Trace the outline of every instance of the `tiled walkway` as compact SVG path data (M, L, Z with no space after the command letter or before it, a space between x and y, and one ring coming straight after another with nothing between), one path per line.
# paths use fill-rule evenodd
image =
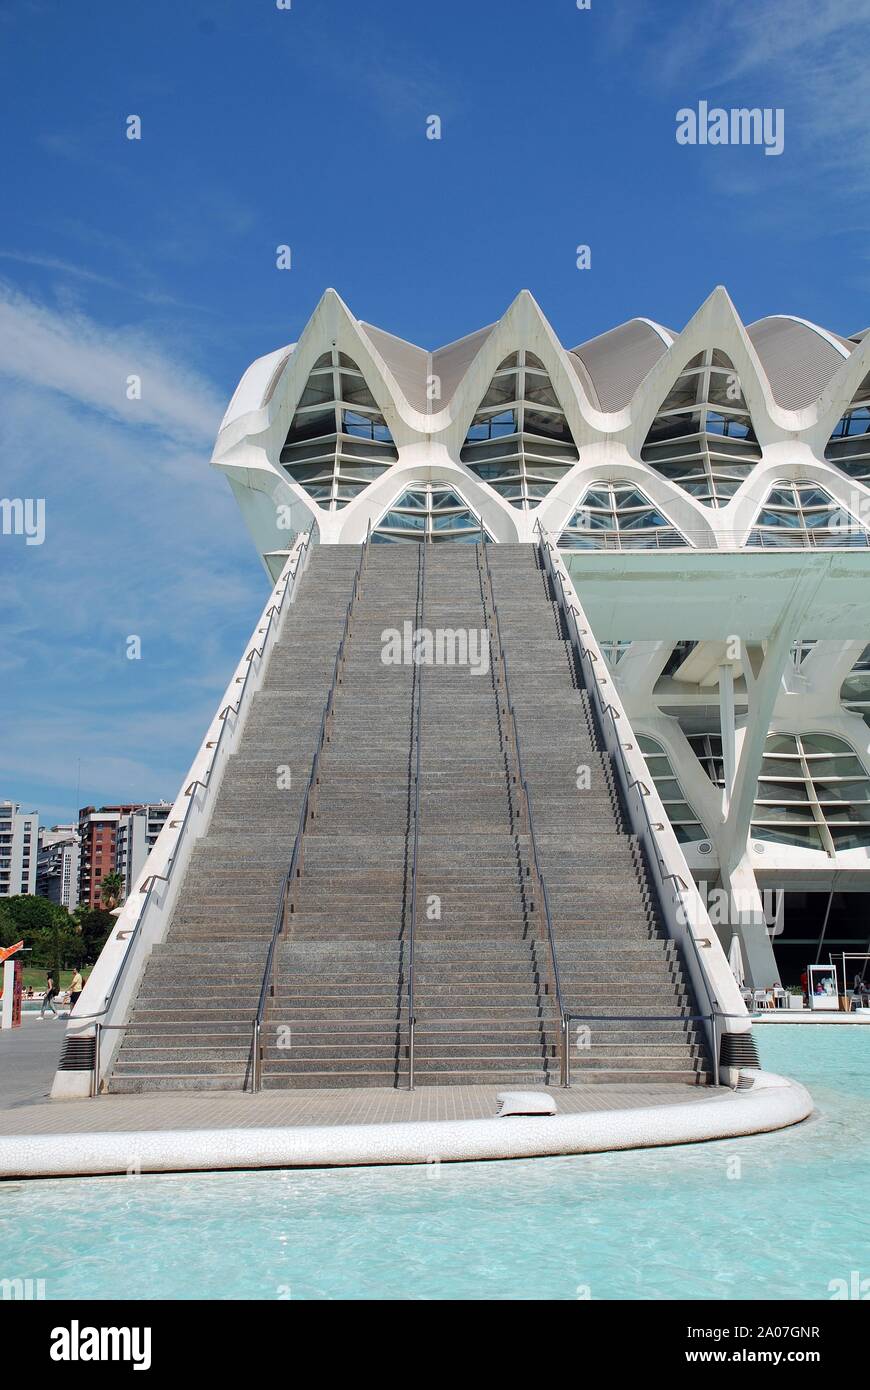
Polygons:
M493 1086L421 1087L412 1093L390 1089L318 1090L253 1094L230 1092L197 1093L181 1092L102 1096L95 1100L52 1102L48 1097L64 1032L63 1026L27 1020L22 1029L0 1035L0 1135L10 1135L297 1126L317 1126L490 1118L497 1112L497 1093L504 1088ZM548 1089L561 1113L622 1109L709 1100L713 1094L709 1088L676 1084L583 1085Z
M422 1087L413 1093L383 1089L307 1091L253 1095L237 1093L168 1093L144 1095L103 1096L93 1101L41 1102L0 1109L0 1135L71 1132L233 1128L385 1123L412 1120L444 1120L490 1118L496 1114L497 1086ZM561 1113L672 1104L712 1098L709 1088L672 1085L581 1086L550 1090Z

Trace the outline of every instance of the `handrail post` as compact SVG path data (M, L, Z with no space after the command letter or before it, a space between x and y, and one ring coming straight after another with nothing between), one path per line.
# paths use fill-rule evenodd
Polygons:
M260 1035L260 1020L256 1016L253 1021L252 1038L252 1093L259 1093L261 1086L261 1058Z
M91 1098L96 1098L99 1094L100 1081L101 1051L101 1037L102 1025L99 1020L95 1023L94 1038L94 1063L93 1076L91 1090Z
M562 1037L561 1078L561 1085L567 1089L571 1084L570 1069L570 1023L571 1015L566 1013L563 1018Z

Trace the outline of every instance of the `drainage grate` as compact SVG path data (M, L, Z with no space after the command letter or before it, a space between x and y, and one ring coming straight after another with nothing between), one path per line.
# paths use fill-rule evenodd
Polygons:
M95 1035L84 1037L67 1037L59 1065L59 1070L68 1071L88 1071L93 1070L95 1062Z
M724 1067L747 1067L758 1068L760 1064L752 1030L738 1033L724 1033L721 1040L720 1059L720 1065Z

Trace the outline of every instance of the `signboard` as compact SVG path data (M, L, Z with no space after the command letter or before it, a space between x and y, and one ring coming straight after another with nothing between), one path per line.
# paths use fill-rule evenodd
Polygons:
M810 1009L835 1011L839 1009L836 968L831 965L815 964L808 966L808 992Z

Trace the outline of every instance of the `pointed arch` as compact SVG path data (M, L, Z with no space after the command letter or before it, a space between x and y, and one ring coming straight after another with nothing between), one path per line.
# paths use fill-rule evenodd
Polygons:
M641 451L641 460L706 506L716 508L726 506L762 455L738 373L729 356L719 349L707 347L689 360L663 401L649 429Z
M689 544L687 538L635 483L627 480L593 482L585 491L558 538L558 548L566 550L633 550L686 548Z
M777 481L773 485L757 514L746 542L747 548L864 549L870 547L870 533L864 525L826 490L814 481Z
M482 522L481 517L451 485L443 482L421 480L408 482L402 492L393 500L372 531L372 543L409 542L456 542L475 543L492 539Z
M579 459L579 452L549 374L539 356L526 349L519 349L501 361L473 418L459 455L462 462L515 508L534 509Z
M297 404L279 459L289 477L324 509L334 511L343 508L399 458L391 433L361 369L351 357L334 347L317 357Z

